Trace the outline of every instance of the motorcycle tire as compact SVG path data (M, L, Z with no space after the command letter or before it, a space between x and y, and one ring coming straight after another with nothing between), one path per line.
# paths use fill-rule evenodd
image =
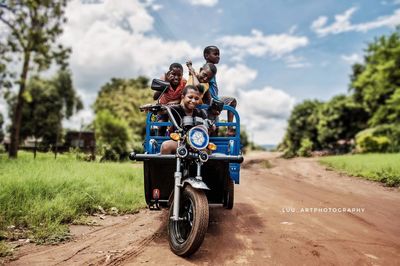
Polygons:
M232 209L234 204L234 181L230 178L229 178L226 185L224 194L223 205L226 209Z
M169 219L167 229L170 248L172 252L179 256L186 257L196 252L201 245L203 241L207 231L209 219L209 208L207 198L204 192L193 188L188 184L184 189L181 195L179 217L183 218L183 220L175 221ZM168 218L173 217L173 203L170 207Z

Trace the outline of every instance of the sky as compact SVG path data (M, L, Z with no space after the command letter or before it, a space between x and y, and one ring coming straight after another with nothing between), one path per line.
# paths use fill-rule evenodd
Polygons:
M64 44L72 48L70 63L75 86L85 105L84 109L64 124L68 127L78 129L82 123L90 123L94 117L91 107L101 87L112 78L134 78L140 75L156 78L166 71L171 63L178 62L184 66L184 76L189 75L184 63L190 59L197 70L204 63L203 50L208 44L220 47L221 57L216 78L221 96L234 96L237 100L242 125L246 130L252 141L258 144L278 144L283 138L288 118L293 107L305 99L318 99L325 102L335 95L348 92L349 79L352 64L363 61L363 51L374 38L394 31L396 25L400 25L400 0L263 0L71 0L66 9L67 22L60 40ZM6 117L6 107L4 101L0 101L0 111Z

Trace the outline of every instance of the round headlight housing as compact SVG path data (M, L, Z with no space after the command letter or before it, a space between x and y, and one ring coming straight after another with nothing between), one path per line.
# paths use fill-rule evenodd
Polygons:
M193 148L198 150L202 150L206 148L208 146L209 142L209 138L207 129L203 126L195 126L189 130L188 135L187 133L188 139L188 144Z

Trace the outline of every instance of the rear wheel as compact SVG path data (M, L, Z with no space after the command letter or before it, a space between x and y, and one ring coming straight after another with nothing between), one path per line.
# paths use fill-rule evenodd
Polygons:
M168 230L169 244L171 249L176 255L183 256L189 256L198 250L203 241L208 228L209 216L209 211L208 202L206 196L202 190L197 190L188 185L184 189L180 199L180 207L179 216L183 220L175 221L169 218L173 216L173 203L170 207L169 214Z
M226 184L224 193L223 206L227 209L232 209L234 204L234 182L229 176Z

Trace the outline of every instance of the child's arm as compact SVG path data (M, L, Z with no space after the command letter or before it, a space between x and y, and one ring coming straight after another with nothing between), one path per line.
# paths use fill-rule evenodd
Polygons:
M165 73L160 77L161 80L166 81L168 80L168 76L170 73L170 71L169 71ZM153 100L157 100L160 96L162 92L160 92L156 91L153 95Z
M197 78L196 73L193 67L192 66L192 62L190 59L186 64L188 68L189 74L190 75L193 77L193 85L197 87L200 83L198 79Z
M159 96L160 98L161 92L156 91L153 96L153 100L158 100Z

